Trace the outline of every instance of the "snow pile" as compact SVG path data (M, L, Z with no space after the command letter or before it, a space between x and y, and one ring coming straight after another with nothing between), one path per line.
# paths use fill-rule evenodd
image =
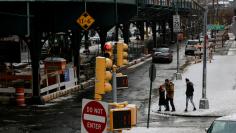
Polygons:
M214 56L212 63L207 62L207 84L206 89L207 95L206 95L209 101L209 109L197 109L197 111L192 111L192 106L189 101L188 112L184 112L186 98L185 93L186 87L185 78L189 78L193 82L195 90L194 95L194 101L197 108L199 107L199 102L202 97L202 76L203 64L201 63L195 64L188 67L186 71L182 75L182 80L177 80L173 81L175 85L175 94L174 101L176 108L176 112L161 112L164 113L171 114L180 115L207 116L219 116L231 114L236 112L236 103L235 105L236 97L236 59L236 55L232 56ZM158 110L158 101L151 106L152 114L158 114L154 112Z

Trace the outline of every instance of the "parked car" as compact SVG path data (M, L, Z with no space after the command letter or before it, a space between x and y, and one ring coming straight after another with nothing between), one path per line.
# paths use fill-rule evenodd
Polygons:
M161 47L159 48L154 48L153 50L152 59L153 63L164 62L166 62L171 63L173 59L173 51L166 47Z
M214 120L210 127L208 128L210 129L206 129L206 132L209 133L235 133L236 131L236 114L233 114L231 115L220 117Z
M188 40L185 47L185 55L189 55L194 56L196 51L197 51L198 43L199 45L199 40L197 39L195 40Z

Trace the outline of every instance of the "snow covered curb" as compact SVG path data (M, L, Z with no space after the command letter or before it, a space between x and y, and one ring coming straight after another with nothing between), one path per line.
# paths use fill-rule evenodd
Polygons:
M203 65L202 63L194 64L190 65L182 75L182 80L174 80L175 88L175 95L174 100L176 108L176 112L156 112L158 109L158 101L152 104L152 115L159 114L185 116L210 116L208 117L215 116L222 116L227 115L232 113L236 113L236 103L235 105L236 96L235 98L236 92L236 58L235 54L230 56L214 56L214 59L212 63L207 63L207 97L209 101L210 107L209 109L197 109L197 111L192 111L192 106L190 102L188 107L189 112L184 112L185 106L185 91L186 87L185 78L189 78L194 84L195 90L194 94L194 98L195 106L199 108L199 102L202 97L202 69Z

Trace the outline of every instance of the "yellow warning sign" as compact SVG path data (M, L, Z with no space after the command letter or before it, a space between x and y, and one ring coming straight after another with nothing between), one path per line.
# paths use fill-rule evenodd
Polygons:
M76 22L85 30L87 30L95 21L93 17L91 16L85 11L77 20Z

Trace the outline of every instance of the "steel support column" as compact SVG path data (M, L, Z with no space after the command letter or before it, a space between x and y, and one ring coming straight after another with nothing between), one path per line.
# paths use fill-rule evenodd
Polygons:
M32 68L32 78L33 90L33 94L32 98L30 102L31 104L40 105L44 104L45 103L41 96L40 91L40 79L41 81L40 74L40 69L39 64L41 52L42 46L41 41L41 37L42 33L39 28L40 28L39 20L39 16L34 15L36 16L32 19L30 27L30 35L29 46L31 58Z
M162 44L165 44L166 42L166 22L164 21L161 23L162 27Z
M140 36L141 40L144 40L144 22L143 21L139 23Z
M156 22L154 20L152 23L152 30L153 42L153 44L154 42L153 47L157 48L157 42L156 29Z
M82 37L83 33L79 31L72 31L72 42L74 57L74 66L77 68L76 73L78 81L78 85L80 82L80 50Z
M84 47L86 48L84 49L89 49L89 42L88 31L84 31L85 39L84 45L86 45Z
M100 39L101 47L102 55L104 53L104 49L103 48L106 42L107 32L107 30L102 29L101 28L98 32Z
M173 23L173 19L172 18L168 20L170 21L168 22L170 29L170 33L171 31L170 35L171 43L174 43L175 41L174 36Z
M122 29L124 41L127 45L129 41L129 32L130 34L129 29L129 25L131 24L128 23L124 23Z

